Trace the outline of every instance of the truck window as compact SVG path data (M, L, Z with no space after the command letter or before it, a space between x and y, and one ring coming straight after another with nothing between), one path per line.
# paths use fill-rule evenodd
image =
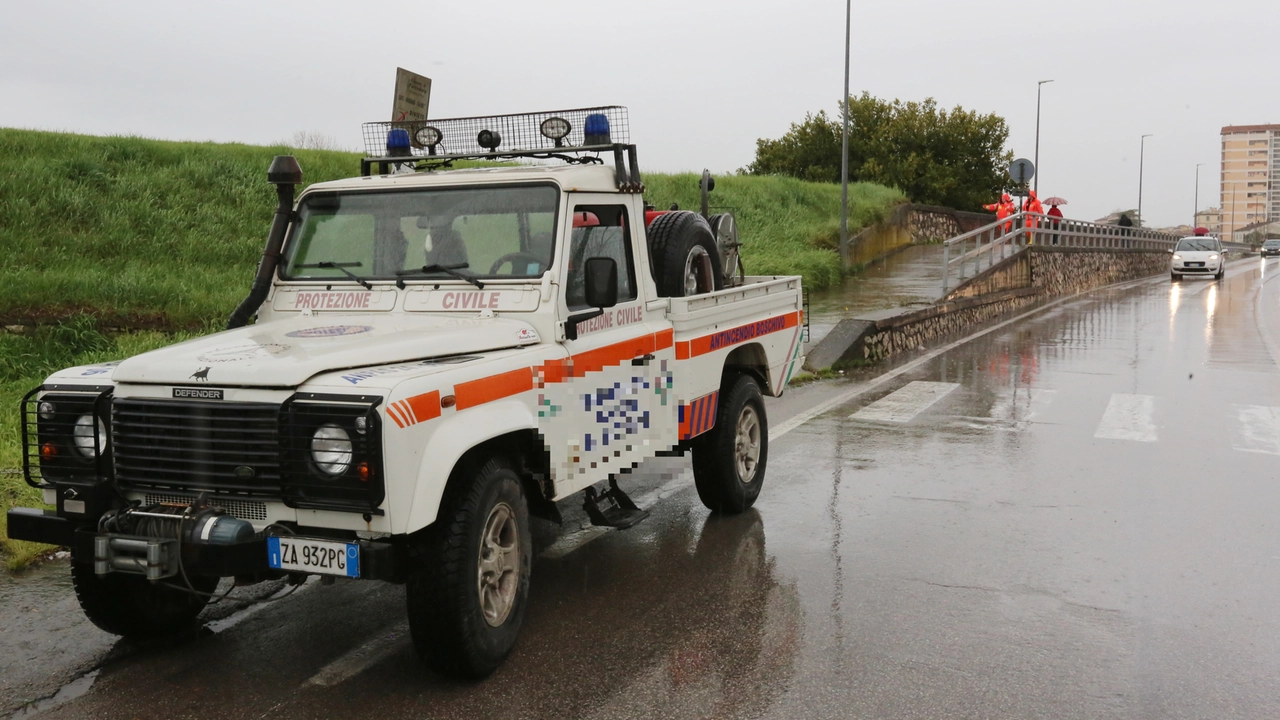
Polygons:
M483 278L537 278L550 267L559 191L549 184L482 188L426 188L381 192L317 193L304 197L285 249L285 278L347 281L340 269L304 267L322 262L339 263L358 276L375 279L395 279L397 271L433 264L467 263L469 272Z
M631 240L626 209L623 205L577 205L574 210L569 248L569 257L566 302L570 309L586 309L584 277L585 261L590 258L603 257L615 259L618 270L618 283L617 296L619 303L636 299L637 295Z

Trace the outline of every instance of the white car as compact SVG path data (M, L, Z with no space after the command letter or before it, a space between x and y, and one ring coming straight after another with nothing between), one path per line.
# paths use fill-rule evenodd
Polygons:
M1170 270L1172 281L1178 281L1185 275L1211 275L1216 279L1221 279L1224 273L1225 265L1224 251L1218 239L1210 235L1183 237L1177 244L1172 252Z

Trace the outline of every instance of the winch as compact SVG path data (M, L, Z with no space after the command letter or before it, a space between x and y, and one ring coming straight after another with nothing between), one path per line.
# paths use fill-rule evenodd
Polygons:
M116 572L145 575L150 581L175 576L180 570L180 548L184 544L227 545L252 540L256 532L250 522L228 515L223 508L204 504L198 500L190 506L162 504L128 508L106 512L99 523L99 533L94 539L94 555L95 573L101 575Z

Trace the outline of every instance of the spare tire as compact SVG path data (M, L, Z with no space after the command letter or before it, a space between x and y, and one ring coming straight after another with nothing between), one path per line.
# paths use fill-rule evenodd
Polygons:
M665 297L683 297L722 289L721 261L710 226L701 215L688 211L671 211L658 216L649 226L647 233L652 275L657 285L659 295Z

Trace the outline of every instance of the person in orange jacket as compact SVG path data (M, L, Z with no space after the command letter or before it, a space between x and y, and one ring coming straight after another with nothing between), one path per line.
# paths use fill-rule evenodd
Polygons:
M1042 215L1044 211L1043 206L1034 190L1029 190L1028 196L1023 205L1023 213L1030 213L1034 214L1026 219L1026 227L1033 229L1037 227L1041 219L1035 215Z
M983 205L984 209L995 212L997 217L997 222L1006 218L1014 214L1015 206L1009 194L1005 193L999 202L992 204ZM1011 223L1006 223L1004 229L1007 233L1011 228Z

